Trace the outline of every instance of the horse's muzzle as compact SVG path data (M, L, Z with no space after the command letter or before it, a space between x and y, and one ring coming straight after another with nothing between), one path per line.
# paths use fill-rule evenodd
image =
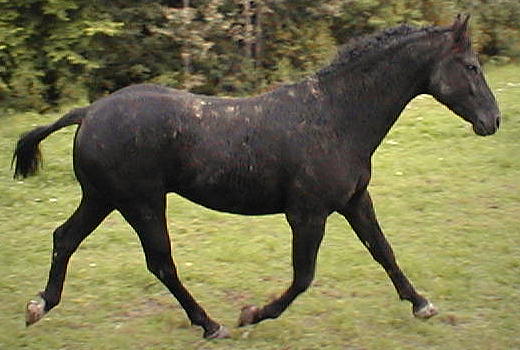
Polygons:
M497 114L493 116L488 116L484 118L478 118L473 124L473 129L476 134L480 136L488 136L494 134L500 128L501 118L499 114Z

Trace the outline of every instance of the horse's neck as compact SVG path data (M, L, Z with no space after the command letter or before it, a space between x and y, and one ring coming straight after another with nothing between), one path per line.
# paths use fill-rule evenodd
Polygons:
M361 65L351 68L347 67L320 77L320 84L329 96L328 100L331 105L327 108L333 112L331 118L344 135L349 145L355 144L356 149L361 150L370 156L379 145L399 116L404 108L414 97L423 92L426 78L426 71L424 65L420 62L414 62L408 57L403 57L402 61L394 56L391 61L385 60L375 61L371 64Z

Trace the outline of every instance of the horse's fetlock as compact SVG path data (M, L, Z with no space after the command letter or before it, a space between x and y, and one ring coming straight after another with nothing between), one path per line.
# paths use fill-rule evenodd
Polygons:
M203 327L204 329L211 330L216 331L214 330L218 329L219 325L213 322L214 324L211 323L207 315L199 313L196 313L192 315L189 315L190 321L192 325L199 326Z
M283 312L284 310L279 307L268 305L267 305L258 311L260 312L258 313L262 320L263 319L275 319L279 317Z
M60 303L60 297L58 296L48 296L44 293L46 292L43 292L39 293L39 295L40 299L41 298L44 303L45 307L44 308L45 312L47 312L49 311Z

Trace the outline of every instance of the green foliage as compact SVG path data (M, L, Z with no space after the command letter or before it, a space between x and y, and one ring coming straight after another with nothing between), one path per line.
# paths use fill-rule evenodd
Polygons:
M350 38L404 22L419 25L448 25L458 12L467 12L473 15L471 24L475 45L482 54L482 59L498 63L520 58L520 2L513 0L361 0L357 1L329 0L278 1L268 0L120 0L111 1L67 0L11 0L0 2L0 105L39 110L80 100L86 95L93 100L127 85L145 82L155 82L204 94L248 95L269 89L274 84L298 79L321 66L332 56L336 45L347 42Z
M90 1L40 0L14 0L0 3L0 25L3 30L0 33L0 63L4 68L0 73L2 84L2 102L7 104L14 103L17 107L43 109L50 105L73 101L84 95L83 91L68 89L67 86L71 84L78 88L77 80L82 73L97 66L97 61L86 58L85 53L96 36L110 36L116 34L120 25L109 19L100 19L95 17L96 11L87 11L92 6Z
M477 39L480 46L480 50L485 58L494 58L499 61L507 61L512 58L520 58L520 2L513 0L498 0L496 1L486 1L480 2L474 7L477 14L477 22L475 27L478 31Z

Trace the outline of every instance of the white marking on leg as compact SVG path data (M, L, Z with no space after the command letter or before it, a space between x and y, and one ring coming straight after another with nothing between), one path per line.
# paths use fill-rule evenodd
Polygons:
M43 298L39 298L39 300L30 300L26 307L26 325L28 326L40 320L45 314L45 307L46 303L44 299Z
M429 303L423 307L415 312L414 311L414 316L418 318L427 319L438 314L438 310L431 302L427 302Z

